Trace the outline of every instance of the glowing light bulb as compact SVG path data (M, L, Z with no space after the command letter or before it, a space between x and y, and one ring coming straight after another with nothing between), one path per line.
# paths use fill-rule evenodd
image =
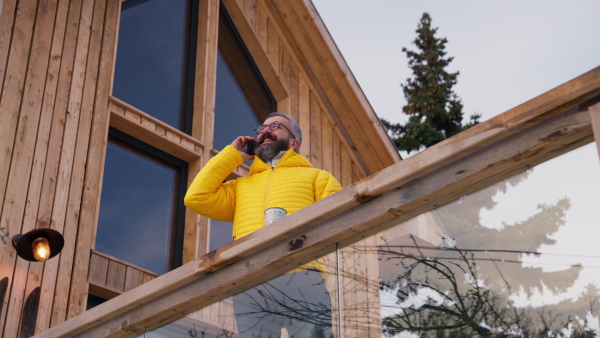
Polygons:
M32 245L34 258L38 261L46 261L50 256L50 248L49 243L47 239L43 237L39 237L33 241Z

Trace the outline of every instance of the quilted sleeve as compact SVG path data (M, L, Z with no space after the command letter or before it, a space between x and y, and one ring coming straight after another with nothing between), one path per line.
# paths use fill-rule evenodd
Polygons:
M184 200L184 204L193 211L209 218L222 221L233 222L236 200L236 181L234 180L222 183L236 167L243 163L243 159L241 155L233 146L229 145L218 154L210 160L199 172L188 189Z
M342 189L341 185L339 183L335 178L335 177L326 171L321 170L318 174L315 181L315 200L317 201L330 195Z

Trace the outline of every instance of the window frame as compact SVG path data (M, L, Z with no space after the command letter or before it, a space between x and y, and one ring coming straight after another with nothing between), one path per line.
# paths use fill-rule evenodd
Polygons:
M185 228L185 207L182 202L187 188L187 180L189 168L188 162L169 154L115 128L109 128L107 142L112 142L119 146L123 147L153 161L156 159L165 163L156 162L162 165L166 164L178 169L176 180L178 182L175 188L173 204L173 212L170 231L171 235L169 247L169 251L167 255L167 270L170 271L182 265L183 261L183 244ZM177 204L176 201L182 201Z

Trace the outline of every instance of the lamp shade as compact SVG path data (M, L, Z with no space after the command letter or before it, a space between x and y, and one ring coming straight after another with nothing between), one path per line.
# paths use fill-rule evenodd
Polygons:
M57 255L62 249L64 245L64 238L58 231L48 228L41 228L37 229L34 229L23 235L21 234L13 236L13 244L16 249L18 255L22 258L29 261L39 261L34 257L33 246L34 241L40 238L44 238L48 241L50 252L47 258L47 260Z

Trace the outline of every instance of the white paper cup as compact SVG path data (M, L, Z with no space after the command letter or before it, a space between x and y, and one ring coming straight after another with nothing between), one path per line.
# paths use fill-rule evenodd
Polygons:
M287 211L285 209L277 207L271 207L273 208L266 209L265 212L265 226L267 226L278 220L283 218L287 215Z

